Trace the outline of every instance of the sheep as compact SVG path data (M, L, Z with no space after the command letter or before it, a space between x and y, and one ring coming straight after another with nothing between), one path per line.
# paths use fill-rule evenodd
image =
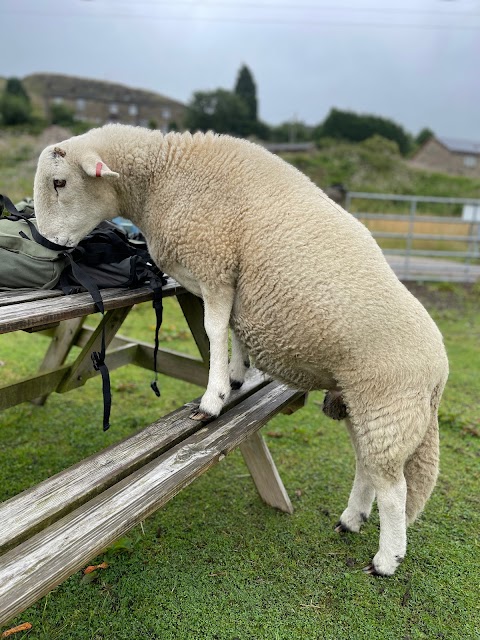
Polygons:
M252 142L212 133L168 133L117 124L95 129L46 148L40 155L34 183L35 208L40 232L57 244L74 246L101 221L121 214L144 231L153 260L188 290L204 299L204 325L210 342L210 365L207 389L191 418L201 421L219 415L232 387L241 386L250 354L261 371L302 390L327 390L325 412L338 419L345 418L356 456L356 471L351 495L335 530L358 532L377 500L380 519L379 550L365 570L373 575L392 575L406 552L406 527L420 514L436 483L439 453L437 411L448 374L448 363L440 331L422 305L398 280L368 230L292 166ZM232 328L233 354L228 364L228 326Z

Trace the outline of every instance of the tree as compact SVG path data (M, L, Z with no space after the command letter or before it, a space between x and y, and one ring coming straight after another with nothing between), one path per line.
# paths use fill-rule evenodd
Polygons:
M30 103L30 99L22 83L18 78L14 77L7 79L5 87L5 93L23 98L27 103Z
M195 92L191 101L187 107L185 122L188 129L204 131L212 130L218 133L228 133L241 136L245 135L248 128L248 111L244 100L234 93L221 89L211 92Z
M0 99L0 117L3 124L8 126L25 124L30 122L32 118L32 109L29 97L20 80L16 78L9 78L6 83L4 91Z
M417 145L422 145L433 137L434 137L434 133L428 128L423 128L419 133L416 138L415 141Z
M72 108L67 105L61 103L59 104L52 104L50 107L50 117L51 123L57 125L67 127L73 125L75 121L74 116L74 112Z
M244 65L240 68L234 90L235 94L245 101L248 111L248 118L253 123L257 121L257 107L256 86L252 74L246 65Z
M409 137L402 127L394 122L388 119L372 115L362 115L347 111L332 109L327 117L321 126L321 136L325 137L345 139L354 142L360 142L369 138L375 135L391 140L397 143L401 153L404 155L409 151L410 145L410 141Z
M2 124L9 126L26 124L30 122L31 118L31 107L25 100L18 96L4 93L0 99L0 115Z

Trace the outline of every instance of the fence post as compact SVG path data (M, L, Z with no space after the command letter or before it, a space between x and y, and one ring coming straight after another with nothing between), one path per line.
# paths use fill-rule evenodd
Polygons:
M345 210L348 211L350 210L351 200L351 196L349 191L347 191L345 197Z
M470 277L472 258L475 259L479 257L480 224L479 209L479 204L473 205L472 223L470 226L470 236L467 251L467 256L465 260L465 281L470 283ZM471 282L475 282L475 278L473 274Z
M406 249L404 265L404 277L408 276L410 267L410 258L412 249L413 241L414 227L416 212L417 202L414 198L410 202L409 225L407 234Z

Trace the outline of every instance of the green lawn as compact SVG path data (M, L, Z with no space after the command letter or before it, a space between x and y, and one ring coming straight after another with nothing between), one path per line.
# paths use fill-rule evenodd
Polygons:
M445 335L451 363L451 376L441 409L441 477L421 520L410 529L408 555L392 579L372 578L361 571L377 550L379 516L375 513L361 534L337 535L332 529L346 504L354 471L354 457L343 425L326 419L320 410L321 393L312 393L307 407L292 416L279 416L263 430L295 508L293 517L269 509L259 499L239 453L232 454L94 562L108 561L109 569L98 571L91 582L78 573L6 626L28 621L34 628L15 637L48 640L118 640L122 639L201 640L383 639L412 640L420 638L467 639L480 638L479 579L479 504L480 410L479 405L480 347L479 292L448 285L417 289ZM162 378L162 398L157 400L149 388L150 374L133 366L112 373L113 398L112 427L105 435L101 427L102 404L99 378L68 394L52 396L43 409L26 404L4 411L0 430L0 496L3 500L138 429L200 394L200 388ZM47 343L42 336L22 334L0 336L0 369L4 383L29 373L38 363ZM166 346L195 353L175 301L167 299L163 336ZM152 340L155 315L148 304L134 310L122 332Z

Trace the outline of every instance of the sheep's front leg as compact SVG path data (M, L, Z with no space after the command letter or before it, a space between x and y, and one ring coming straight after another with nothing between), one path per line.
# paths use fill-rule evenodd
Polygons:
M210 363L207 389L202 398L199 409L193 412L190 417L196 420L203 421L218 416L230 392L230 387L228 357L228 338L229 322L233 305L234 289L226 286L212 288L201 285L202 297L204 301L205 312L204 317L204 325L210 344Z
M250 364L249 356L247 350L233 329L232 332L232 349L229 369L231 389L239 389L242 385L245 379L246 370L249 368Z

